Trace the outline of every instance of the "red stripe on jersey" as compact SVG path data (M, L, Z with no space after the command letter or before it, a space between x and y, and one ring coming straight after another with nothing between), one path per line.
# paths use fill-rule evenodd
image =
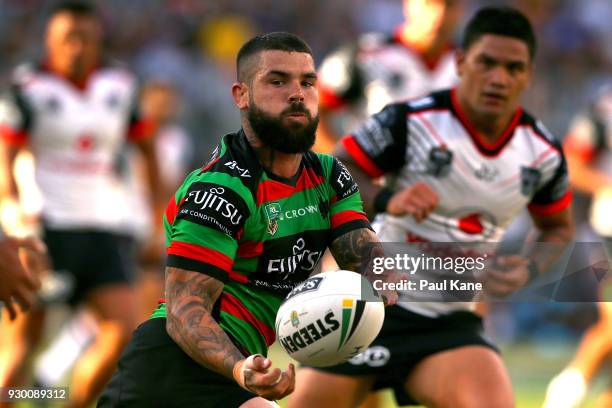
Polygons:
M319 84L318 88L319 94L319 102L321 107L328 110L336 110L348 104L347 102L330 89L323 86Z
M213 249L194 244L177 241L172 241L170 245L166 250L166 254L180 256L215 266L229 273L233 265L233 260L226 255Z
M342 138L341 141L349 154L353 159L360 167L364 172L372 178L376 178L380 177L384 174L362 148L361 148L352 135L349 135Z
M273 329L255 317L239 299L226 292L221 295L220 310L230 314L248 323L252 326L256 328L258 332L264 336L267 345L270 346L275 340L275 333Z
M181 199L178 204L175 201L175 197L172 197L169 202L166 208L165 214L167 220L169 224L173 224L175 218L179 208L181 205L185 200L185 198Z
M275 180L270 179L262 181L258 186L257 197L257 205L270 201L278 200L289 197L295 193L311 188L323 183L324 179L322 176L316 174L312 168L304 168L301 173L296 183L295 187Z
M151 119L142 118L131 124L128 133L128 139L132 141L138 141L146 139L153 136L156 130L157 126L156 122Z
M28 135L27 132L23 131L16 130L8 126L4 125L0 125L0 136L5 142L11 146L16 147L23 147L26 143L28 139Z
M459 120L467 131L476 146L481 153L486 156L490 156L494 157L499 155L514 133L514 131L518 124L522 115L522 110L519 106L516 111L509 124L499 138L493 143L487 142L477 130L460 107L456 94L456 88L451 89L451 100L454 110L458 116Z
M229 271L228 274L229 279L237 282L245 284L248 283L248 277L239 273L235 271Z
M237 251L237 255L244 258L250 258L259 256L263 251L263 241L245 241L240 243Z
M364 213L359 211L351 210L347 210L334 214L331 218L331 228L334 229L348 222L355 220L363 220L368 221L368 220Z
M530 212L536 215L546 216L555 214L564 210L569 206L572 200L572 193L569 189L562 198L552 203L546 204L529 204L528 208Z

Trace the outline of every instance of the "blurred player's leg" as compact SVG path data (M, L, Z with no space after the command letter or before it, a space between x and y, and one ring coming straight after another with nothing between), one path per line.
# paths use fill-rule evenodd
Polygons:
M17 386L22 386L26 380L27 368L27 360L39 342L41 338L44 326L45 310L40 308L36 308L28 313L20 313L14 322L9 321L7 312L3 310L0 343L0 387ZM8 407L8 404L4 405L0 404L3 407Z
M97 288L90 293L87 298L87 303L98 318L99 331L95 341L79 361L74 371L70 397L71 401L70 407L86 407L94 401L112 375L121 352L129 340L130 336L136 325L135 298L133 289L128 284L116 284Z
M511 384L499 355L489 348L478 346L468 346L437 353L428 357L418 364L406 380L405 386L408 393L423 405L439 408L512 408L514 404Z
M295 391L290 395L287 407L292 408L320 407L349 408L359 406L367 397L374 383L374 376L347 376L328 373L318 371L308 368L302 368L297 371Z
M548 387L543 408L569 408L578 406L586 394L588 385L601 367L603 362L612 356L612 303L608 302L599 302L599 320L587 330L571 363L559 374L552 379Z

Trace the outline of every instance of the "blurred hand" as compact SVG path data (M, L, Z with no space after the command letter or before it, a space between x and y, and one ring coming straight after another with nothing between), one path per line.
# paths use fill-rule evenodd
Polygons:
M233 370L233 376L237 383L243 388L259 396L269 400L278 400L290 394L294 390L295 384L295 369L293 364L289 364L287 371L282 371L278 368L271 369L272 361L258 354L254 354L236 363Z
M0 240L0 300L3 301L11 320L15 319L17 314L16 303L20 306L22 311L30 308L36 302L36 292L40 286L40 282L34 271L38 267L38 263L46 256L46 248L42 242L34 238L25 238L21 239L12 237L5 237ZM26 251L26 266L21 261L19 255L20 247Z
M529 261L520 255L497 256L491 266L487 267L483 276L483 290L489 295L497 297L504 297L516 291L526 285L529 279L529 268L528 270Z
M387 213L395 216L412 215L417 222L420 222L427 217L432 210L437 206L439 199L437 193L426 184L421 182L418 182L403 190L394 194L389 201L387 205Z

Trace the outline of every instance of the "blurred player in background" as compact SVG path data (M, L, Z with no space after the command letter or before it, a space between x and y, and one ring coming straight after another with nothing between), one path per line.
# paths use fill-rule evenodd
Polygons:
M142 89L140 103L142 115L156 124L155 147L161 181L164 189L163 197L171 197L192 168L194 145L188 133L177 121L181 105L181 96L176 88L171 82L161 79L151 79L146 82ZM163 234L157 232L152 234L152 230L163 225L160 220L156 220L154 225L150 225L152 209L147 198L151 194L146 182L146 162L137 150L131 162L133 166L133 189L136 193L132 197L135 201L134 208L141 214L133 218L136 238L142 243L139 253L139 273L137 285L140 321L145 320L156 306L159 298L163 296L164 244ZM151 237L158 240L154 242Z
M537 120L520 107L519 98L530 82L536 45L533 29L524 15L511 8L482 8L469 22L456 61L460 80L456 88L433 93L420 99L389 105L368 120L359 130L343 139L334 152L354 175L362 194L366 211L380 213L374 224L382 242L498 242L514 217L526 206L540 234L536 241L558 244L551 253L540 251L524 255L495 256L495 261L485 269L482 279L486 294L505 296L521 288L551 266L572 236L570 209L571 200L564 157L560 145ZM483 334L482 321L472 310L471 302L421 302L407 291L402 293L397 307L388 308L381 334L366 351L343 365L321 369L305 368L299 370L296 389L289 402L289 407L353 407L359 405L371 390L393 388L399 405L415 403L433 407L498 408L515 406L510 380L495 346ZM371 181L385 174L385 188Z
M424 95L434 90L451 87L457 79L454 61L453 37L456 25L463 12L463 0L403 0L404 23L391 34L371 33L361 36L356 44L344 46L326 57L320 67L320 96L321 121L314 151L330 152L340 136L352 131L369 116L380 111L387 104Z
M571 177L571 184L579 192L584 194L591 199L589 219L591 227L601 238L608 256L608 263L612 258L612 99L612 86L608 84L600 89L589 108L577 115L571 123L564 145ZM563 371L552 380L548 388L544 408L573 408L579 406L586 395L589 384L601 368L612 360L612 303L604 301L610 299L607 293L599 304L599 317L597 322L587 330L573 359ZM612 406L612 383L596 406ZM612 278L608 276L601 286L606 287Z
M140 117L137 110L137 81L127 70L106 64L101 54L102 29L95 10L84 2L66 2L56 6L50 15L45 36L46 56L39 64L16 68L9 94L2 100L0 112L1 136L6 156L4 173L10 177L2 198L18 201L18 192L11 172L14 159L20 148L29 146L35 159L36 180L43 197L41 220L44 238L54 269L66 271L74 276L76 287L70 299L72 306L84 302L93 312L101 329L94 343L80 360L74 372L70 393L70 406L87 406L97 395L114 370L117 359L136 324L135 296L131 285L133 270L132 240L125 226L131 215L127 191L121 179L118 158L127 138L140 147L146 159L153 200L161 203L157 166L152 140L154 125ZM21 385L25 379L26 360L40 339L45 313L42 307L21 317L7 329L3 340L10 351L0 363L0 386ZM161 214L162 205L157 205L156 213Z

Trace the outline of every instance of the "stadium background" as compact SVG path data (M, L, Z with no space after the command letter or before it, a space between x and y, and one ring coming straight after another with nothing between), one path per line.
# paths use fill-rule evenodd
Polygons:
M108 57L127 63L143 80L160 79L174 82L184 98L180 119L193 139L196 149L194 167L202 162L219 136L238 127L238 114L230 99L229 89L234 77L234 59L238 47L253 34L271 31L289 31L299 34L311 45L318 61L336 46L354 40L359 33L370 31L391 31L402 19L400 0L109 0L95 2L102 13L106 35L105 48ZM466 0L465 21L479 5L507 4L519 7L531 18L537 30L539 45L534 82L524 101L526 107L543 120L552 132L562 138L573 115L584 106L597 88L609 78L612 68L612 0L538 0L488 1ZM595 306L585 303L513 303L494 306L488 326L489 334L501 345L517 394L518 407L540 407L548 380L570 359L582 332L596 317ZM37 60L41 54L45 14L52 2L36 0L0 0L0 86L6 86L13 66L25 60ZM272 360L285 367L287 358L276 346L272 352ZM61 318L50 323L49 332L56 330ZM588 227L581 225L581 237L589 237ZM576 212L585 211L579 204ZM604 385L600 380L595 389Z

